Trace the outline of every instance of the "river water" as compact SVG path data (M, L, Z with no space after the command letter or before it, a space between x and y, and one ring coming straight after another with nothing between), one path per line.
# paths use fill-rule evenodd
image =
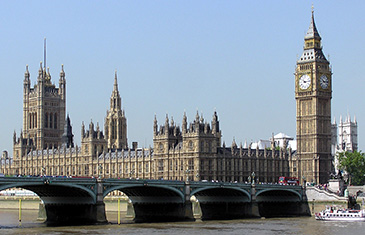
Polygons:
M333 222L317 221L312 217L287 218L253 219L218 221L190 222L156 223L147 223L137 224L123 221L121 225L117 225L117 213L113 212L107 213L109 224L105 225L74 226L48 227L43 223L37 220L37 210L22 210L22 223L19 225L17 210L8 210L0 209L0 235L13 234L54 234L58 235L65 234L139 234L147 235L152 234L186 234L191 235L212 234L253 234L257 235L272 234L277 234L281 235L286 234L329 234L333 235L340 234L364 234L365 226L365 222Z

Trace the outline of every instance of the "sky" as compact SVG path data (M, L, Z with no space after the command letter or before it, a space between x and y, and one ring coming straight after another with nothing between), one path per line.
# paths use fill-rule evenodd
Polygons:
M7 150L12 156L12 142L14 130L19 135L22 128L23 83L25 68L29 64L31 87L35 84L40 62L44 60L43 41L47 39L47 51L46 62L49 67L53 82L57 86L62 63L66 74L67 98L66 111L70 116L76 144L80 145L81 124L88 126L91 120L103 127L113 87L115 70L117 72L119 89L128 124L128 142L137 141L140 147L153 146L153 122L155 114L160 126L164 123L166 114L180 125L185 111L189 122L194 120L197 110L210 123L214 110L218 114L223 141L230 146L234 138L237 144L271 138L271 134L282 132L292 137L296 136L296 111L294 87L294 73L297 59L303 51L304 37L310 23L312 2L314 6L315 23L322 38L323 51L332 65L332 120L339 121L340 116L357 116L359 149L363 151L365 144L361 134L365 132L364 81L365 48L363 44L365 36L365 1L333 1L328 0L314 1L299 0L265 1L99 1L4 1L0 2L0 132L0 151Z

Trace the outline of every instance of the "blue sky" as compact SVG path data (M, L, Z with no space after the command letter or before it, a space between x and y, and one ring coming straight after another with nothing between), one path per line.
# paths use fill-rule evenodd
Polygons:
M113 88L114 73L117 69L119 88L128 123L128 142L138 141L140 146L152 146L152 127L155 113L160 124L164 123L166 113L180 125L185 110L189 121L193 120L197 111L210 123L214 109L218 113L224 142L229 146L233 139L238 143L270 138L272 133L284 132L292 137L296 134L294 86L294 73L297 57L302 53L305 34L310 22L312 2L314 6L316 24L322 39L324 53L329 56L333 71L332 119L347 115L356 116L359 126L359 148L363 150L364 116L364 76L365 50L364 43L365 1L353 1L349 4L345 1L267 1L0 1L0 94L1 122L0 150L12 151L12 137L14 130L19 134L22 127L22 96L25 67L28 63L33 87L36 80L40 61L43 61L43 39L47 37L47 64L50 68L52 80L57 86L61 64L65 66L67 88L67 111L70 116L76 143L80 145L80 133L82 121L87 127L91 120L103 127L110 96Z

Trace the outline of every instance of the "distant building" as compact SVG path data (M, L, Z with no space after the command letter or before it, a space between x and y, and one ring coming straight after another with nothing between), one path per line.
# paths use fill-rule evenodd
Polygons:
M348 114L344 122L341 115L339 120L338 126L335 120L333 121L332 126L332 154L334 157L334 162L335 172L337 173L339 169L338 168L339 163L337 157L336 157L339 152L347 152L345 151L351 152L358 151L358 127L357 122L355 116L353 121L351 120L351 116Z

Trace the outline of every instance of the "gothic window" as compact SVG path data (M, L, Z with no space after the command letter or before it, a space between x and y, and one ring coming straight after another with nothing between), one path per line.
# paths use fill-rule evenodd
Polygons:
M28 117L29 129L33 128L31 126L31 114L29 114Z
M163 166L163 160L159 160L158 163L158 171L162 172L164 167Z
M48 113L46 113L45 116L45 128L48 128Z
M51 112L50 114L49 117L50 115L50 120L49 127L52 128L53 124L53 115Z
M111 138L114 139L115 139L115 133L114 120L111 120L111 129L112 127L111 134Z
M188 146L190 150L193 150L194 146L193 142L191 141L189 141Z
M138 172L141 173L142 173L142 163L139 163L138 166Z
M37 113L35 113L34 116L34 127L37 128Z
M200 149L201 152L204 152L204 141L200 141L202 142L199 144L201 144Z
M55 113L54 116L54 129L57 129L57 113Z
M194 164L193 159L189 159L188 162L188 169L190 170L194 170Z
M150 172L149 171L149 163L146 163L145 170L146 173Z

